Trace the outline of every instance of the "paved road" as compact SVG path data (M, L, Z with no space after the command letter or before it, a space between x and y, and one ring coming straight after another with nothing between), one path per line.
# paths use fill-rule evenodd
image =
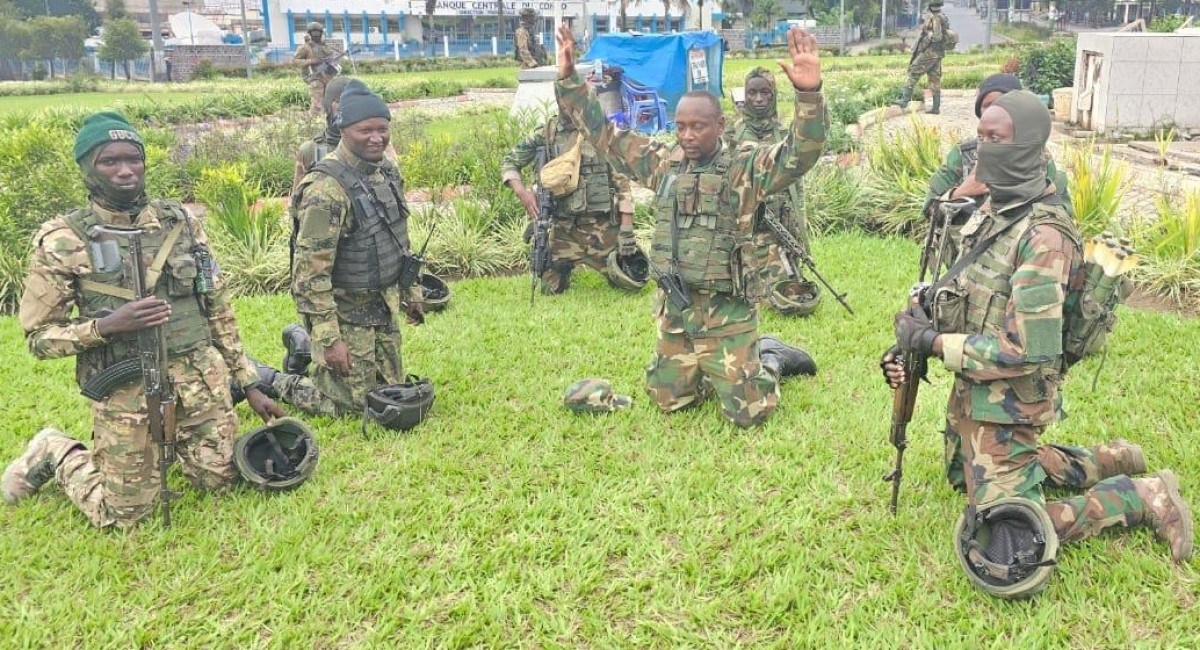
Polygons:
M952 28L959 34L959 41L955 49L957 51L965 51L971 46L983 44L985 25L978 15L975 9L967 7L964 1L961 7L955 3L949 2L944 6L943 11L949 20ZM995 43L999 41L998 37L993 31L992 42Z

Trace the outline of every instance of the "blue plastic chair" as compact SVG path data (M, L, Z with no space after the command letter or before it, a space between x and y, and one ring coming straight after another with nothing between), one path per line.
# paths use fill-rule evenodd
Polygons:
M639 132L650 134L667 129L668 121L666 103L655 89L632 82L625 78L621 78L622 93L629 121L631 127Z

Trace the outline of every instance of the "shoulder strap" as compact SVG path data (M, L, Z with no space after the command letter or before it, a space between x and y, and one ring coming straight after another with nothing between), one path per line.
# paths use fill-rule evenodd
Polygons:
M931 300L938 290L945 286L986 251L1005 233L1017 223L1023 221L1027 214L1014 218L1006 224L999 228L973 248L950 267L945 275L938 280L926 293L927 300ZM928 309L930 305L924 305Z

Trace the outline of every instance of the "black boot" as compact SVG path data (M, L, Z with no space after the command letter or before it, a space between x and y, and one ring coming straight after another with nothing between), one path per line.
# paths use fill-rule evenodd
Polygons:
M301 326L297 324L290 324L283 329L282 336L282 341L286 351L281 367L283 373L308 376L308 369L311 362L311 341L309 333Z
M279 397L278 391L274 388L273 383L276 377L279 373L274 369L253 359L249 360L255 364L259 379L258 389L273 400ZM235 405L245 400L245 394L240 385L235 381L230 379L230 388L232 399L232 403Z
M907 109L908 105L910 102L913 92L913 88L908 86L903 89L901 98L896 105L903 109Z
M931 114L940 114L941 95L941 91L932 91L932 106L929 112Z
M815 362L809 354L797 347L790 346L773 337L765 336L760 338L760 357L762 365L780 379L802 374L812 376L818 371Z

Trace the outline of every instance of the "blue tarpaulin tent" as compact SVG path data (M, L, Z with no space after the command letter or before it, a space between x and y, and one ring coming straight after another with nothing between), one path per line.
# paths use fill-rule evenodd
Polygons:
M656 89L666 102L668 115L673 119L676 104L682 95L691 90L708 90L720 97L722 93L721 81L724 50L721 37L713 31L693 31L676 34L656 35L602 34L594 39L580 66L600 58L605 66L619 65L626 75L643 85ZM703 68L703 74L693 70L693 64ZM694 49L703 52L703 57L689 52ZM697 77L707 77L706 81L696 82Z

